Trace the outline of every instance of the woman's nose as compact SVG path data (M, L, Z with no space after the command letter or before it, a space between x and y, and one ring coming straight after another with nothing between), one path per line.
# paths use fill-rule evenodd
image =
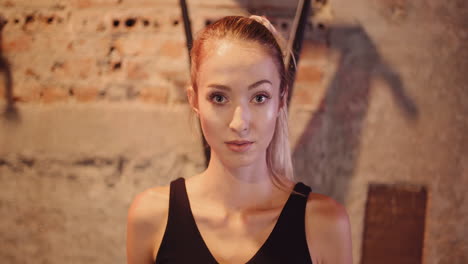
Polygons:
M249 120L250 119L248 109L245 107L238 106L234 111L232 120L231 121L229 125L230 128L238 133L241 133L249 130Z

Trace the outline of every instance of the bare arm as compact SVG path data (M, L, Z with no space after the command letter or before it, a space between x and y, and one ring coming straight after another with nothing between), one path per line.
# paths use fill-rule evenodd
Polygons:
M349 217L344 207L333 199L323 195L317 194L312 194L308 205L306 223L307 240L309 246L309 250L313 259L314 264L326 263L327 264L352 264L352 251L351 232L350 228Z
M127 264L150 264L153 262L152 257L152 253L154 240L155 228L154 220L148 206L148 199L147 194L141 193L135 197L128 211L127 224L127 237L126 242Z

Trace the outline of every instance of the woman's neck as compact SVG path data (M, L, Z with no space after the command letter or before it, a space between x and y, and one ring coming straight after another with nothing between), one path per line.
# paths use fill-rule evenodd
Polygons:
M242 211L258 210L259 208L266 207L270 208L282 202L289 193L276 187L272 182L266 162L266 160L255 162L248 166L232 168L226 166L214 155L212 155L207 169L196 178L198 178L196 186L197 193L203 194L203 198L220 206L227 211L237 212Z

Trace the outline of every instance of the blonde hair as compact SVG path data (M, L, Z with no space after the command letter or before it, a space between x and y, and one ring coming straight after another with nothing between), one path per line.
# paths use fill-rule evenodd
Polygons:
M231 38L238 40L252 41L261 45L269 55L271 55L277 67L280 78L280 112L277 119L274 133L266 152L266 160L269 171L272 177L272 182L281 186L286 186L285 182L294 180L293 170L289 140L287 100L289 78L284 60L286 56L285 41L269 21L265 17L255 16L248 17L238 16L227 16L209 25L199 32L191 50L191 84L196 95L198 90L197 83L197 75L201 62L206 56L205 44L209 41Z

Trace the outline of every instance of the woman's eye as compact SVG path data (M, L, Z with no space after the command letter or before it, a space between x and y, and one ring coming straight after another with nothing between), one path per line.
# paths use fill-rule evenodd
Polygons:
M210 95L210 100L215 103L220 104L221 104L225 103L226 99L223 95L217 94L214 94Z
M268 96L263 94L258 94L260 95L256 95L254 98L254 101L257 103L263 103L268 99L270 98Z

